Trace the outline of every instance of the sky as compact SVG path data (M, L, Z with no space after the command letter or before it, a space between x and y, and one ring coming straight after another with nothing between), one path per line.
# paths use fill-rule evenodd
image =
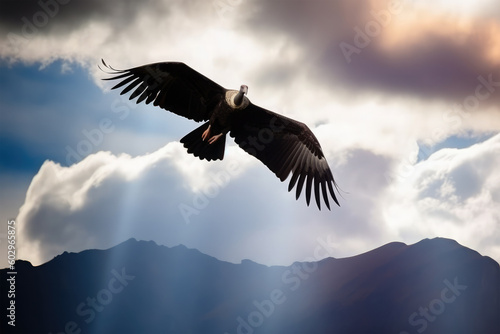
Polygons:
M76 252L91 248L109 248L132 237L172 247L181 244L234 264L246 258L267 265L288 265L295 261L355 255L394 241L411 244L425 238L446 237L500 261L500 106L500 9L495 0L469 2L416 0L188 0L138 1L18 0L0 2L0 211L3 224L0 233L0 255L7 252L7 222L15 219L17 256L38 265L65 251ZM303 197L296 201L294 194L261 163L243 151L229 137L224 161L207 163L188 154L178 140L199 125L151 105L136 104L113 90L98 67L101 58L114 67L121 69L162 61L182 61L226 88L238 88L242 83L249 86L248 98L257 105L306 123L317 137L340 189L340 207L319 211L313 202L308 208ZM0 267L7 266L7 255L0 256ZM315 252L319 244L325 251Z

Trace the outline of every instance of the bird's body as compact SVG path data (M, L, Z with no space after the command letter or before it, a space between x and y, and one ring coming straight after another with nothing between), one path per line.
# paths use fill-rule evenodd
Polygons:
M209 161L223 159L227 132L240 147L261 161L283 182L292 172L289 188L289 192L296 184L296 197L298 198L305 182L306 186L306 199L308 206L313 187L318 208L320 208L320 190L329 209L328 192L333 199L338 204L333 188L336 184L317 139L305 124L275 113L252 104L245 95L249 88L243 84L239 91L226 89L197 72L183 63L175 62L165 62L146 65L126 70L116 70L102 62L115 76L104 80L123 79L111 89L125 86L121 95L133 90L130 99L138 98L137 103L144 101L195 121L205 123L182 138L181 142L189 152L198 157Z

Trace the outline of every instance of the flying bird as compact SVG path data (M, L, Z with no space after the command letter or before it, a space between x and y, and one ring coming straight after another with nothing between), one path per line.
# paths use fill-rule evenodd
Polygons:
M338 188L324 155L319 142L309 128L303 123L254 105L247 97L248 89L247 85L241 85L240 90L228 90L181 62L160 62L123 70L118 70L108 65L102 60L103 65L108 69L103 72L114 75L103 80L121 80L112 89L122 88L121 95L132 91L129 100L137 99L136 104L143 102L154 105L179 115L203 124L185 136L180 140L188 152L203 160L222 160L224 156L226 137L228 133L241 148L261 161L283 182L291 174L288 191L296 187L296 199L298 199L305 184L306 201L309 206L313 187L318 210L321 210L321 193L326 206L330 210L329 195L339 205L334 190Z

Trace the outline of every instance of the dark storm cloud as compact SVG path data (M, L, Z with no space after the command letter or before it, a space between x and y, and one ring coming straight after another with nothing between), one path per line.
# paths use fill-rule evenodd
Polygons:
M9 32L18 34L27 33L31 33L30 26L34 26L35 29L42 28L39 33L52 33L57 32L64 33L68 33L76 29L82 25L94 20L105 20L112 26L116 28L127 25L137 17L143 10L148 9L155 5L155 1L148 0L144 1L125 0L121 1L77 0L17 0L13 1L0 1L0 29L5 32Z
M346 63L338 45L333 45L325 53L321 62L326 68L330 75L341 76L343 83L357 89L372 90L379 90L431 98L443 98L459 102L475 92L476 87L482 82L478 81L478 76L487 77L492 73L493 85L500 85L500 67L485 62L481 51L485 51L485 46L478 40L471 38L466 42L466 46L454 42L449 38L435 35L431 35L413 44L401 46L401 50L383 51L376 45L363 49L359 55L354 55L351 65L338 66L332 65ZM330 62L331 67L326 66Z
M161 23L172 18L185 18L195 30L206 23L214 26L229 21L225 28L258 38L261 42L270 44L283 37L287 40L282 49L284 55L291 47L301 49L300 55L292 59L278 59L281 63L268 59L270 66L261 66L256 72L258 82L276 84L290 82L293 76L307 74L337 90L344 90L357 96L366 92L378 92L413 96L425 99L442 99L458 103L476 90L479 76L487 77L491 74L495 83L500 81L500 64L492 60L492 51L500 40L495 32L500 30L500 19L490 18L487 23L481 18L467 18L471 22L470 27L462 28L453 20L435 13L412 23L407 31L398 31L397 19L414 10L411 1L365 0L275 0L159 1L42 0L0 1L0 36L7 37L8 45L12 46L22 42L13 38L13 34L23 37L36 35L65 36L95 21L112 31L111 36L118 39L122 37L141 48L141 42L136 40L160 32L148 30L142 32L136 18L146 17L153 22ZM498 103L500 94L494 94L484 104ZM388 47L386 40L398 35L395 42ZM15 48L8 56L16 55Z
M478 84L478 76L488 77L491 73L494 82L500 84L500 66L488 59L488 53L497 41L492 29L478 18L472 19L473 25L465 32L455 28L454 22L449 20L416 22L411 31L412 37L400 36L396 44L388 47L384 43L385 33L393 28L392 35L405 33L394 30L396 17L414 9L408 0L391 2L383 0L370 2L358 0L325 1L321 0L303 1L299 0L273 1L260 0L251 4L256 8L253 15L247 17L246 25L250 29L256 31L264 38L272 36L284 35L303 49L302 67L307 68L320 80L329 84L336 89L344 89L357 95L364 92L379 92L415 96L421 98L435 98L458 102L474 92ZM494 99L488 99L488 103L498 102L500 94L496 94ZM432 29L428 29L430 23Z

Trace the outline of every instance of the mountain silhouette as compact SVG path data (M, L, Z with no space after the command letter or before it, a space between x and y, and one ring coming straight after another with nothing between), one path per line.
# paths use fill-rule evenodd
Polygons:
M444 334L500 334L500 268L497 262L449 239L436 238L423 240L413 245L394 242L356 256L341 259L327 258L317 262L297 262L289 266L264 266L249 260L236 264L222 261L181 245L169 248L150 241L129 240L107 250L88 250L77 253L64 253L37 267L26 261L16 260L14 286L10 269L1 269L2 294L0 298L2 312L1 333L50 333L54 334L103 333L145 334L160 333L240 334L267 333L391 334L435 333ZM15 303L14 322L9 317L12 299Z

